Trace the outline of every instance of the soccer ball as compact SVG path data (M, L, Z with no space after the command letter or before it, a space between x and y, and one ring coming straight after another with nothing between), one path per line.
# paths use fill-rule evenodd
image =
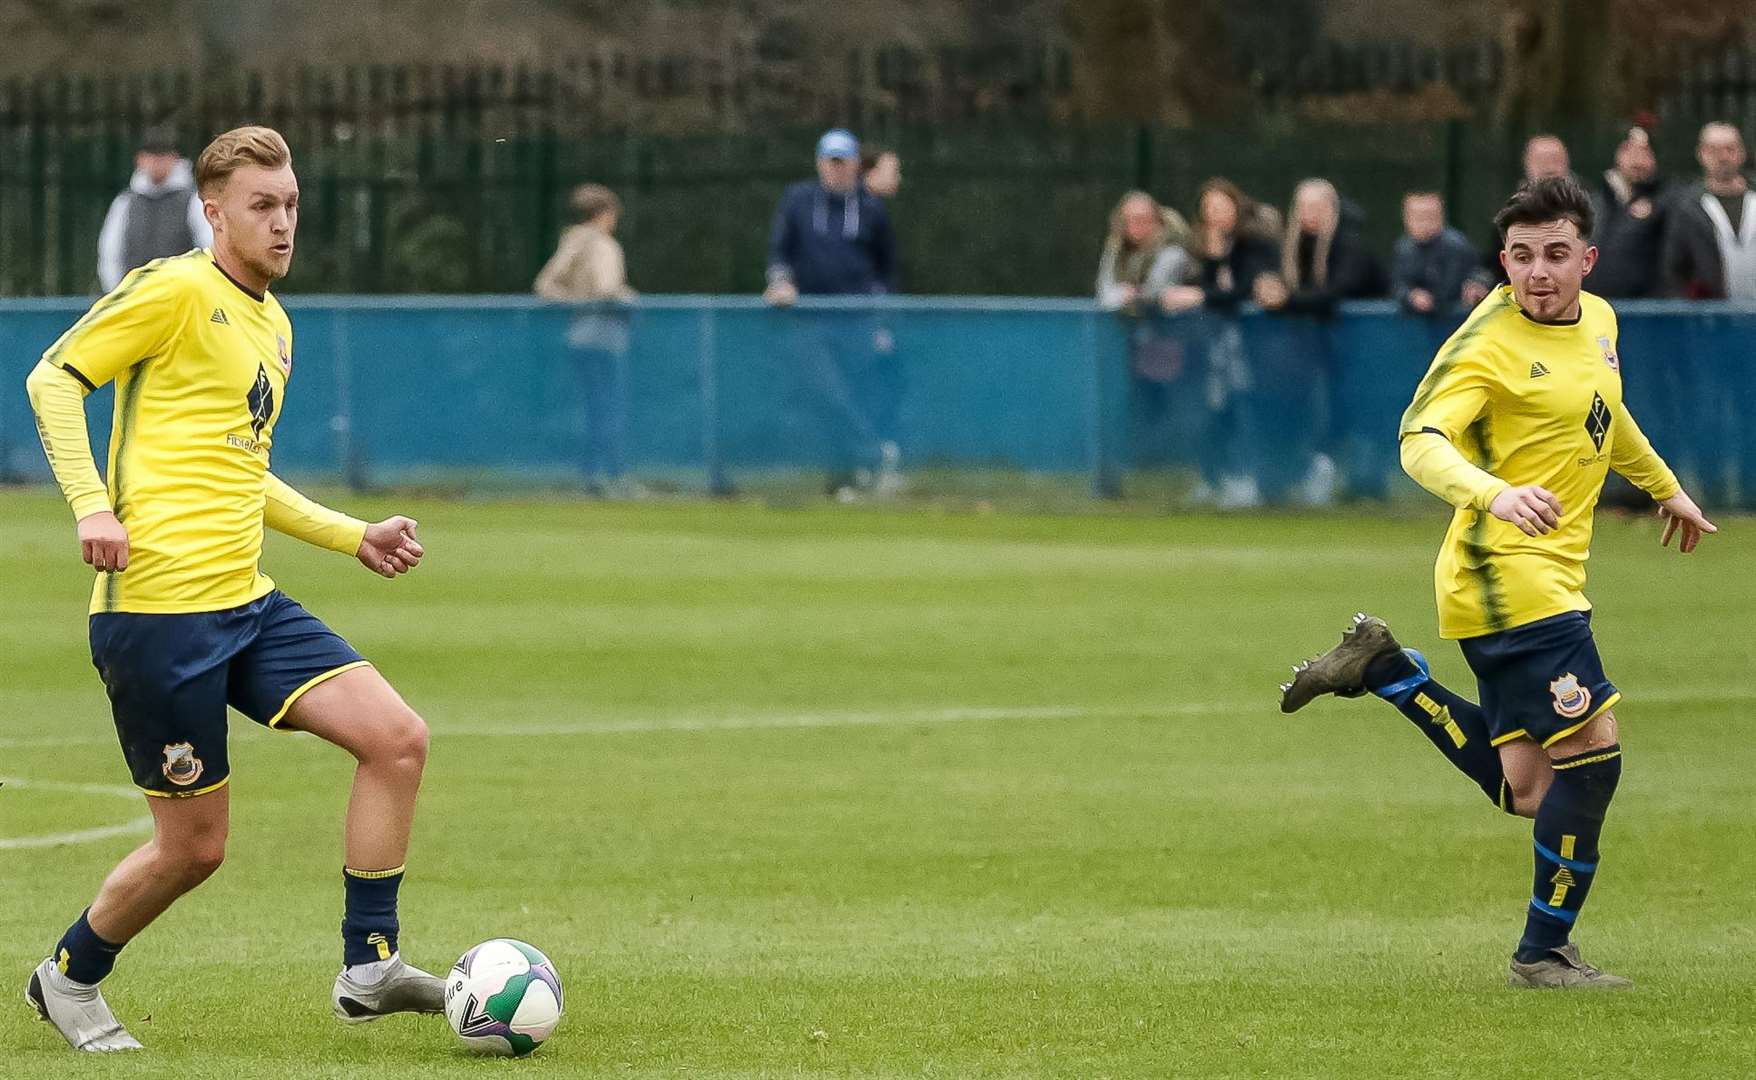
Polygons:
M510 939L493 939L468 950L453 967L445 985L445 1010L449 1023L463 1041L475 1050L505 1056L526 1056L551 1037L562 1016L562 988L554 966L544 954L528 944Z

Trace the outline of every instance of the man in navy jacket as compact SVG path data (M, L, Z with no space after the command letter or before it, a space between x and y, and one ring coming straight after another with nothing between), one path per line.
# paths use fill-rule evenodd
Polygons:
M817 181L801 181L788 187L777 208L770 241L766 298L776 305L788 305L799 295L881 295L893 291L896 262L894 238L884 203L859 185L859 143L851 133L837 128L824 134L816 146Z
M777 206L770 242L765 300L778 307L790 307L800 296L880 296L895 289L895 241L884 202L860 186L858 140L849 132L836 128L822 135L816 147L817 179L790 185ZM784 332L797 361L799 404L818 419L826 438L829 470L827 491L843 501L857 498L863 490L881 490L883 478L895 472L897 450L877 432L869 395L857 391L871 379L883 329L874 315L859 311L805 311L794 316Z

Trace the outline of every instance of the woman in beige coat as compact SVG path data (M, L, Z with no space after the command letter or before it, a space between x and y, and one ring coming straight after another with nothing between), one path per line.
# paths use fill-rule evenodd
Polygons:
M603 185L585 184L575 190L569 202L579 221L564 232L557 249L534 282L538 297L580 306L568 329L566 338L581 376L586 416L583 465L588 492L595 494L616 493L629 486L624 480L627 415L627 360L630 318L625 306L638 295L627 285L622 247L614 237L621 210L619 198Z

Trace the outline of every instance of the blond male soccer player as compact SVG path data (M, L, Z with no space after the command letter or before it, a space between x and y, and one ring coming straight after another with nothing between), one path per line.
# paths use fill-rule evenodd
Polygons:
M1455 766L1508 813L1534 818L1535 886L1508 979L1514 987L1611 989L1631 984L1584 962L1569 936L1597 872L1600 832L1622 768L1614 707L1621 696L1605 674L1591 632L1589 603L1582 593L1596 501L1611 467L1654 497L1665 520L1663 544L1679 533L1684 554L1714 530L1642 433L1623 402L1615 316L1608 303L1581 290L1596 258L1591 199L1575 180L1565 176L1533 180L1514 194L1496 217L1509 284L1490 294L1441 349L1400 423L1403 467L1424 487L1456 508L1435 572L1441 638L1456 639L1478 681L1480 706L1437 684L1419 652L1401 649L1382 621L1360 614L1335 649L1300 666L1283 690L1282 709L1291 713L1325 692L1354 697L1369 691L1397 706Z
M396 899L428 744L424 722L349 644L284 594L258 568L265 527L356 557L367 569L391 579L416 567L423 554L413 519L398 516L370 525L308 501L269 471L269 453L293 368L292 326L268 287L289 271L298 219L299 189L283 137L264 127L243 127L218 136L196 162L198 192L214 235L213 247L151 262L131 273L53 344L27 381L50 466L75 515L83 559L97 572L88 621L93 660L106 685L124 757L153 814L154 836L120 863L28 981L27 1000L79 1051L137 1050L97 989L126 943L219 867L228 831L227 705L268 727L309 732L352 753L358 762L345 827L343 963L331 1000L338 1017L354 1023L394 1012L440 1012L443 983L400 959ZM113 379L116 390L107 484L99 478L89 445L81 399Z

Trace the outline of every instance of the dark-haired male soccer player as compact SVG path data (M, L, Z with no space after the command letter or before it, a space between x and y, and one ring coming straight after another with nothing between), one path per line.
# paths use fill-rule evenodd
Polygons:
M423 553L411 518L395 517L370 525L312 503L268 472L269 452L292 369L292 327L268 286L289 271L298 216L299 192L285 140L267 128L240 128L217 137L197 160L197 189L214 234L214 247L152 262L134 271L53 344L27 381L49 463L73 509L84 560L97 571L89 625L93 662L105 682L125 760L153 815L154 837L120 863L28 981L27 1001L78 1050L137 1050L97 990L124 945L221 865L228 828L227 705L270 727L307 731L349 751L358 761L345 829L343 964L331 1000L338 1017L353 1023L397 1011L440 1012L443 983L399 958L396 898L427 747L425 724L351 646L284 594L258 569L264 526L358 558L369 569L391 579L417 565ZM117 383L107 485L97 473L85 427L83 396L111 379Z
M1598 870L1600 833L1622 769L1614 707L1620 695L1605 673L1591 634L1589 603L1582 592L1596 503L1608 469L1614 468L1657 500L1666 521L1662 543L1681 531L1680 551L1692 552L1704 533L1716 532L1653 449L1623 404L1615 317L1608 303L1580 290L1596 259L1591 199L1571 177L1534 180L1514 193L1496 218L1510 284L1489 295L1441 349L1400 423L1403 468L1424 487L1457 507L1435 573L1441 637L1458 640L1480 689L1480 706L1438 685L1420 653L1400 648L1383 621L1360 614L1337 648L1296 668L1293 681L1283 686L1282 711L1293 712L1324 692L1353 697L1369 691L1397 706L1447 758L1505 811L1534 819L1535 880L1524 931L1511 963L1510 985L1537 988L1622 988L1630 982L1587 965L1568 937Z

